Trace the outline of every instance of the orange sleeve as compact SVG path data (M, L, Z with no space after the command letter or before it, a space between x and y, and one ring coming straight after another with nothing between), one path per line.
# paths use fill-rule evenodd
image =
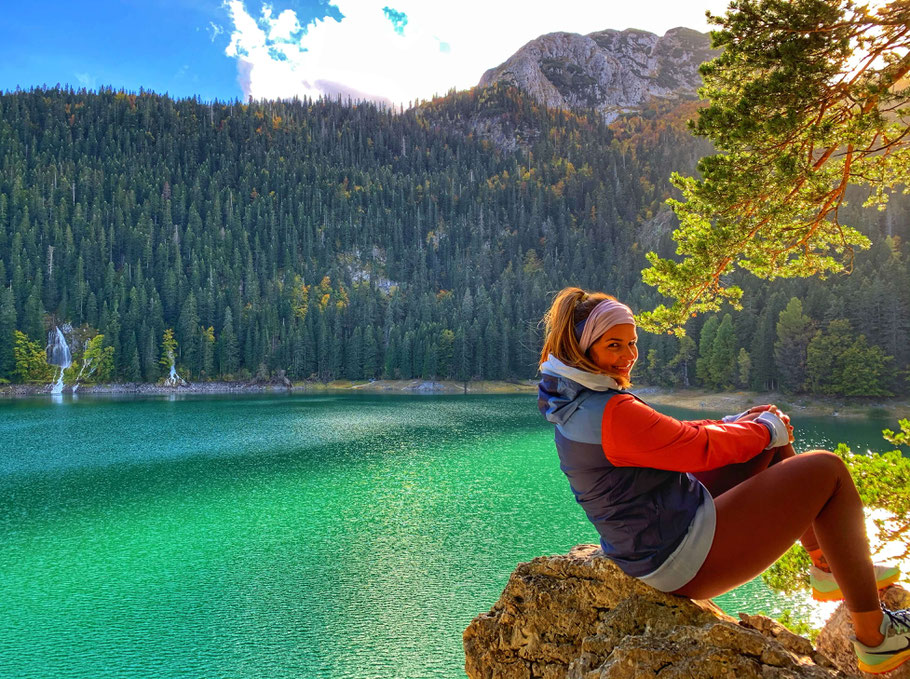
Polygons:
M610 398L604 411L602 421L602 446L607 459L615 466L624 467L635 466L685 472L696 472L714 469L748 460L763 451L770 441L770 432L763 424L751 421L728 423L713 421L683 422L659 413L633 396L624 394Z
M702 425L723 423L721 420L703 419L705 420L687 420L681 421L682 423L694 426L698 426Z

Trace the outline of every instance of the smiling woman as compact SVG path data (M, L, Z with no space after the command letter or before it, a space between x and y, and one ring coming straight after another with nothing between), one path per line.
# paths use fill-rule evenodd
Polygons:
M605 294L568 287L557 294L545 318L546 336L542 357L538 405L542 414L555 425L555 441L561 465L577 500L600 535L602 552L626 573L659 590L699 599L716 597L760 575L799 539L813 561L810 578L816 598L845 601L856 631L854 643L861 670L871 672L891 671L910 657L910 611L890 612L880 609L877 591L898 579L898 569L872 565L862 503L843 460L830 452L818 450L795 456L789 418L773 405L759 406L722 420L680 421L657 412L626 390L637 355L635 322L631 309Z
M638 359L637 336L635 325L631 324L619 324L612 327L608 333L603 335L592 344L588 351L593 361L608 373L613 374L624 380L628 380L633 366Z
M576 288L566 288L557 295L545 320L547 331L541 358L542 365L552 357L587 372L609 375L622 388L630 387L629 374L637 356L634 320L631 310L611 296L601 292L588 293ZM607 329L611 329L612 342L604 334ZM613 336L620 335L621 339L616 340Z

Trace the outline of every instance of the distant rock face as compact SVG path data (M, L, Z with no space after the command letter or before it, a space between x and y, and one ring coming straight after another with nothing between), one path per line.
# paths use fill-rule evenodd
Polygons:
M760 616L746 616L739 624L709 601L696 601L664 594L624 574L594 545L581 545L565 556L541 557L517 567L492 610L475 618L463 634L467 675L472 679L560 679L645 679L658 676L662 679L794 679L798 677L829 679L846 677L805 639L788 631L776 622Z
M529 93L540 103L552 108L576 109L581 108L598 110L608 118L614 118L622 112L638 106L652 97L692 97L701 83L697 68L699 64L716 56L718 52L711 50L708 35L686 28L677 28L669 31L662 37L643 31L631 29L623 31L607 30L586 35L552 32L528 43L503 64L485 72L478 85L484 87L500 82L512 84Z

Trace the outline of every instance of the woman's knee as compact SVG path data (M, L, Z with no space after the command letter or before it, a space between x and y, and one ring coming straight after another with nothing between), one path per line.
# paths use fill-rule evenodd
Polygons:
M849 472L843 460L836 454L826 450L811 450L797 456L795 459L800 460L804 460L803 464L811 466L815 475L819 475L823 478L835 478L839 480L851 479Z

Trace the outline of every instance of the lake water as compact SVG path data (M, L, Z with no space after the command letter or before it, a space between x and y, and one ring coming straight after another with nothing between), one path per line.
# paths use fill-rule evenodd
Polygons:
M493 606L516 563L597 540L558 467L550 428L537 413L533 395L483 396L341 395L218 397L33 399L0 401L0 677L104 678L109 677L327 677L375 678L464 677L461 632L475 615ZM858 449L885 449L879 431L893 421L795 420L806 449L846 441ZM772 595L758 580L716 600L726 611L769 612L805 604ZM706 416L663 407L659 409L678 417Z

